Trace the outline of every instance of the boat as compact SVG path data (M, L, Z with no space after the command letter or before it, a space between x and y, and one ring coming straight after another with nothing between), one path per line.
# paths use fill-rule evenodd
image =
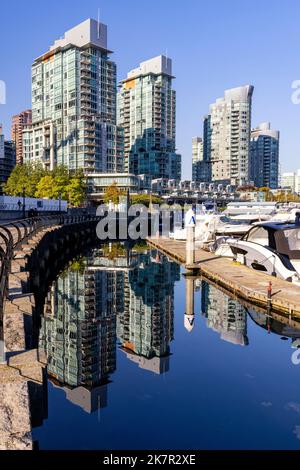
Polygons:
M300 286L300 214L298 211L295 222L262 222L251 227L249 231L240 239L229 237L224 237L216 241L215 246L215 255L220 256L231 257L242 264L247 266L253 269L294 283Z
M220 236L241 236L248 232L251 226L250 224L246 222L234 221L220 213L203 212L196 214L195 239L196 245L199 247L210 242L211 242ZM178 228L169 234L169 237L178 240L186 240L187 233L185 228Z

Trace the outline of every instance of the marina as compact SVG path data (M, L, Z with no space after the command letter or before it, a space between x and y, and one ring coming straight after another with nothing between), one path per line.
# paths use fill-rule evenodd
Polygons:
M166 238L152 238L147 240L150 246L154 247L174 260L178 261L182 265L195 276L204 276L208 279L213 281L230 292L259 306L267 307L270 302L268 291L271 281L272 285L271 307L273 311L293 316L300 317L300 295L299 288L288 282L268 275L264 273L252 270L245 266L201 249L195 247L195 261L193 265L187 265L186 260L186 241L173 240Z

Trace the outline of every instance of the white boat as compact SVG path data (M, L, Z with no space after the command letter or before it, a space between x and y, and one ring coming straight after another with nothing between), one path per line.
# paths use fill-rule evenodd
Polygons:
M298 212L295 223L267 222L260 223L252 227L241 239L231 238L225 238L217 240L215 254L219 256L231 257L242 264L247 266L255 270L263 272L300 285L300 214Z
M244 224L234 221L232 221L227 217L222 214L210 213L201 213L196 215L195 238L196 244L198 247L202 245L210 242L216 239L216 237L225 235L230 236L236 235L241 236L249 231L250 227L250 224ZM178 240L186 240L186 228L178 228L169 234L170 238Z
M280 209L273 215L271 217L268 221L275 222L291 222L295 221L297 213L299 213L299 208L295 208L289 207L288 208L284 208Z

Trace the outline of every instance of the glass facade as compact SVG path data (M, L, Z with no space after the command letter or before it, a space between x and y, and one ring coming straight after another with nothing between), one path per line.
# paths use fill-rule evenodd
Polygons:
M54 127L48 147L43 144L39 150L35 148L36 139L43 142L43 136L34 135L31 139L27 132L24 133L25 160L39 158L46 166L65 165L71 170L81 168L87 173L100 172L117 172L123 170L123 131L116 126L116 65L108 56L109 51L102 45L98 44L96 40L88 39L86 44L81 44L79 35L82 29L85 36L93 38L98 25L94 20L89 20L65 34L73 37L73 41L62 40L64 48L56 44L49 51L35 61L32 67L32 121L35 134L43 134L45 122L50 121ZM46 155L49 147L53 150L51 155Z
M251 179L257 187L268 187L272 189L278 188L279 184L279 131L271 131L269 123L266 125L262 125L252 131L251 144L250 173L250 177Z
M171 60L161 56L142 63L140 69L130 72L127 79L122 82L118 97L118 124L124 128L124 139L125 167L130 173L151 175L152 178L160 178L181 179L181 156L176 153L176 94L172 87L172 77L170 73L166 72L160 64Z

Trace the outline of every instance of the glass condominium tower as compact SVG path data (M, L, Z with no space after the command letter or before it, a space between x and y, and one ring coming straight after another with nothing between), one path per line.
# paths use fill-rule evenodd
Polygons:
M176 153L176 95L172 87L172 60L164 56L159 56L141 63L139 67L129 72L126 79L121 82L118 97L118 124L124 128L124 144L125 166L126 170L135 174L146 174L154 178L181 179L181 156Z
M116 126L116 64L110 60L107 45L107 26L92 19L88 19L65 33L64 37L56 41L49 51L36 59L32 66L32 124L23 133L25 161L41 161L45 167L52 169L57 165L64 165L71 170L82 168L85 173L106 172L123 172L123 131Z
M256 186L261 187L268 187L272 189L278 188L279 184L279 141L280 135L279 131L271 129L270 123L266 122L261 124L251 132L251 154L250 177Z
M236 186L242 185L249 182L251 117L252 103L252 98L254 87L250 85L230 89L225 91L224 98L219 98L215 103L210 106L209 125L209 130L208 135L209 141L208 148L209 153L208 158L210 169L210 175L211 181Z

